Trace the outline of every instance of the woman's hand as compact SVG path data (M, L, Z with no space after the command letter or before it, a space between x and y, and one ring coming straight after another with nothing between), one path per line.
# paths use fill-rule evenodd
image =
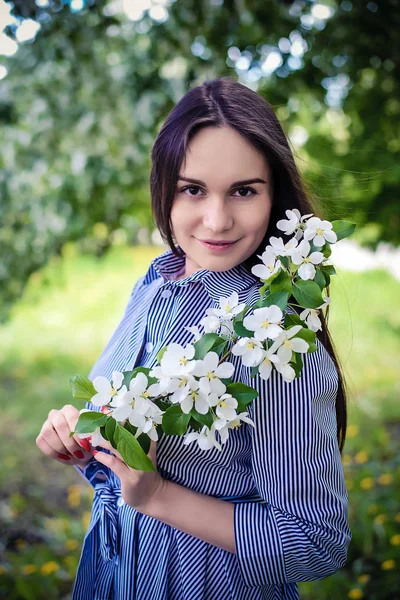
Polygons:
M59 410L53 409L48 413L48 418L44 423L36 440L36 444L43 453L53 459L63 464L76 465L83 467L92 459L91 445L87 439L82 439L77 435L69 437L70 432L74 430L80 414L79 410L75 407L71 405L66 405Z
M104 452L94 451L94 455L97 460L111 469L119 478L121 482L121 495L126 503L140 512L146 513L150 501L154 502L155 499L162 496L167 481L163 479L158 470L154 472L142 471L131 468L125 463L120 454L109 442L104 442L96 447L103 447L111 451L113 455L108 454ZM157 469L156 454L156 442L151 440L148 455L156 469Z

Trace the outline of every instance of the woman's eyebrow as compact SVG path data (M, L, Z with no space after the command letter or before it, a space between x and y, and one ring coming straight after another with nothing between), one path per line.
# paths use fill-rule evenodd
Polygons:
M254 183L262 183L266 184L267 182L264 180L260 178L255 178L251 179L238 181L232 183L231 187L233 187L241 185L246 185ZM188 181L189 182L201 185L201 186L206 187L206 185L203 181L195 179L184 177L178 176L178 180Z

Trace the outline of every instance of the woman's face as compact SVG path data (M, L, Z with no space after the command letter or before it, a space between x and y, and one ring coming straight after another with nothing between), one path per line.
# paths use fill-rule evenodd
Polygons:
M203 269L214 271L225 271L241 263L254 252L262 241L268 226L272 203L272 191L270 169L263 155L250 145L240 134L228 127L219 128L204 127L191 140L186 156L186 166L180 170L175 197L171 212L172 232L177 243L186 254L186 276ZM232 242L230 246L209 246L205 242Z

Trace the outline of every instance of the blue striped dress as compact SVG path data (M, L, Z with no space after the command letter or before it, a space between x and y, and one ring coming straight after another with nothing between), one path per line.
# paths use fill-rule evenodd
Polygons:
M250 377L250 368L242 366L240 357L230 356L229 360L235 365L234 379L258 389L259 397L247 408L256 428L244 423L232 430L222 450L202 451L196 442L184 446L182 436L159 436L156 453L158 468L163 477L195 491L234 503L234 529L236 553L229 552L137 511L125 503L121 495L119 477L93 458L84 469L74 467L94 488L91 518L84 540L72 595L73 600L293 600L299 598L297 582L325 578L340 569L346 562L351 535L348 523L348 500L336 435L335 399L338 387L337 373L333 362L320 341L316 352L304 355L304 366L301 377L287 384L274 369L269 380ZM102 374L110 379L114 370L130 370L139 365L151 367L157 364L156 355L162 347L172 342L188 344L194 337L184 327L198 325L207 308L218 306L220 297L238 291L240 303L254 304L259 297L260 282L241 265L223 272L201 270L181 279L175 278L184 272L185 258L177 258L168 250L152 261L147 272L134 286L121 321L90 373L90 379ZM87 408L99 410L89 402Z

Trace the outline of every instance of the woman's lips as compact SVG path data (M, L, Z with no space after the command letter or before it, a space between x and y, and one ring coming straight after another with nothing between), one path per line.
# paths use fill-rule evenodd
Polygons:
M209 249L214 251L221 252L225 251L231 248L236 242L227 243L221 244L215 244L207 242L201 240L197 240L203 245Z

